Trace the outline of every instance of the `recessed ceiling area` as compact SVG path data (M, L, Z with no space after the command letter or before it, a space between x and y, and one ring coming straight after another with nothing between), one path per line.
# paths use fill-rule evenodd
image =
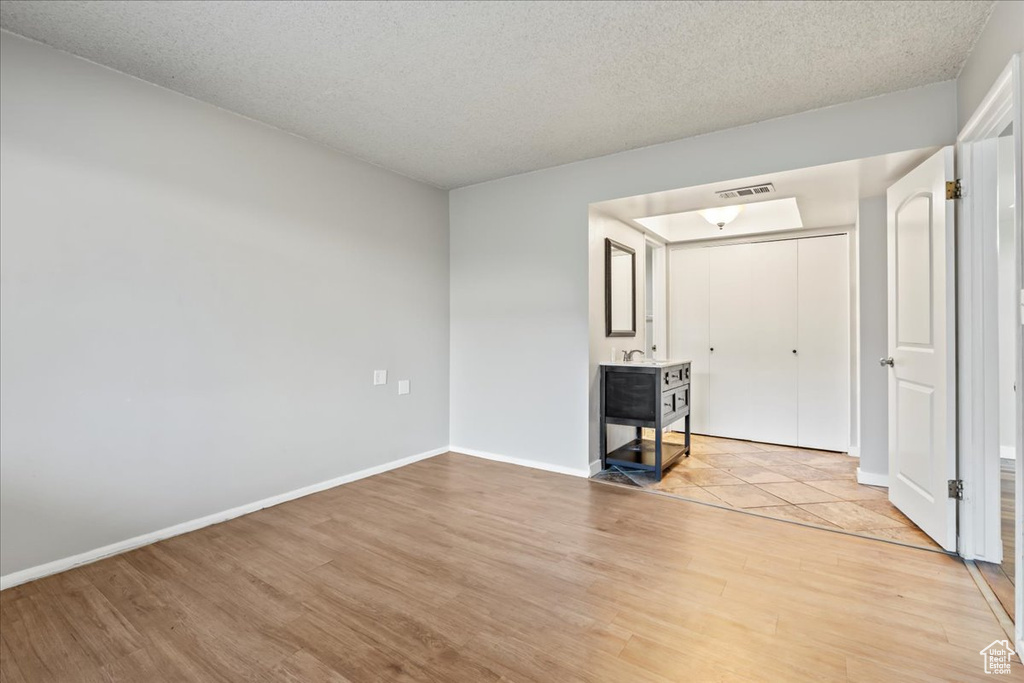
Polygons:
M695 210L649 217L636 218L635 221L668 242L677 242L720 238L724 236L734 237L772 231L800 229L804 227L796 199L789 197L780 199L756 201L739 205L743 210L732 220L722 227L712 223L702 215L700 210Z
M0 24L3 28L323 144L438 187L452 188L955 78L991 12L992 2L379 2L109 2L4 0L0 5Z
M593 209L634 226L664 242L684 242L810 229L848 227L856 222L860 198L884 195L889 186L934 153L939 148L926 148L807 168L737 179L596 203L591 205ZM704 208L743 205L743 211L722 229L709 223L698 212ZM720 198L719 193L725 189L773 183L772 200L758 195L748 198Z

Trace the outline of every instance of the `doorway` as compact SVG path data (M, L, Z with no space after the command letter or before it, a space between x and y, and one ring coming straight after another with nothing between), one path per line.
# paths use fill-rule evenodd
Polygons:
M606 236L631 231L649 243L639 285L646 303L665 297L666 342L655 344L655 326L640 323L637 344L599 339L599 330L592 329L592 415L601 414L599 365L622 361L622 348L648 348L646 357L670 363L689 362L688 413L693 431L689 457L675 458L662 477L635 468L611 467L594 475L597 480L811 526L935 550L941 548L888 501L888 443L862 443L862 433L887 434L887 390L877 356L885 350L886 192L889 186L937 152L927 149L593 204L591 244ZM669 455L686 446L682 418L660 434ZM614 427L608 427L608 449L613 450L635 438L635 425L617 439ZM665 285L656 282L657 252L652 242L665 254ZM650 428L639 431L649 451L659 435ZM862 375L871 370L884 380L864 386ZM592 308L601 310L600 289L592 290ZM876 302L880 274L882 303ZM880 337L867 345L866 335ZM861 408L882 405L882 411Z
M645 329L646 357L653 359L666 359L667 338L666 281L667 274L666 244L647 235L645 246Z
M1018 453L1016 447L1016 361L1015 330L1017 326L1016 275L1016 256L1017 250L1014 219L1015 187L1016 178L1013 160L1013 126L1011 122L991 143L994 148L996 176L995 216L996 226L996 317L995 326L997 353L996 383L998 396L997 428L998 444L999 558L993 557L993 562L979 562L979 568L1006 612L1014 619L1014 598L1016 577L1015 535L1016 485Z
M959 381L961 386L960 434L964 487L972 492L961 505L962 555L974 560L1002 608L1014 622L1018 644L1024 634L1020 617L1024 604L1021 567L1024 508L1022 504L1022 453L1024 412L1020 392L1022 372L1021 308L1024 304L1021 286L1022 254L1022 181L1019 56L1013 57L958 138L958 171L965 187L959 217L961 234L958 246L960 329Z

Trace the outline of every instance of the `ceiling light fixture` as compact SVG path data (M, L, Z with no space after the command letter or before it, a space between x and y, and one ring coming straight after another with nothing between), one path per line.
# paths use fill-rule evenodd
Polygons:
M744 207L741 205L734 205L701 210L697 212L709 223L723 229L727 224L731 222L742 212Z

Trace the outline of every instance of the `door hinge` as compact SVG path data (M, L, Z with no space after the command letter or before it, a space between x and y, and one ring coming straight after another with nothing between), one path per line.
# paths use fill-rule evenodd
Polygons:
M963 481L959 479L948 480L948 497L959 500L963 500L963 496L964 490L963 485Z
M946 200L961 199L963 195L963 189L961 179L957 179L954 181L946 181Z

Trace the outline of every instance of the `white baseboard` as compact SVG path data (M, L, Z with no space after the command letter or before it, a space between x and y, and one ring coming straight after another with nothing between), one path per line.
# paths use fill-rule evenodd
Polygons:
M453 445L448 449L453 452L494 461L517 465L552 472L586 478L590 476L590 468L571 468L532 460L510 457L488 452Z
M847 454L849 456L859 458L860 456L860 450L858 446L851 445L848 449Z
M857 481L861 484L875 486L879 486L888 488L889 484L889 480L888 475L864 472L858 466L857 471Z
M1016 448L1011 445L1000 445L1000 458L1010 460L1015 460L1016 456Z
M446 446L399 459L322 482L314 484L175 525L61 559L0 576L0 591L5 589L131 550L146 545L222 522L253 512L397 468L447 452L450 448Z
M595 460L590 463L589 472L589 476L592 477L601 471L601 460Z

